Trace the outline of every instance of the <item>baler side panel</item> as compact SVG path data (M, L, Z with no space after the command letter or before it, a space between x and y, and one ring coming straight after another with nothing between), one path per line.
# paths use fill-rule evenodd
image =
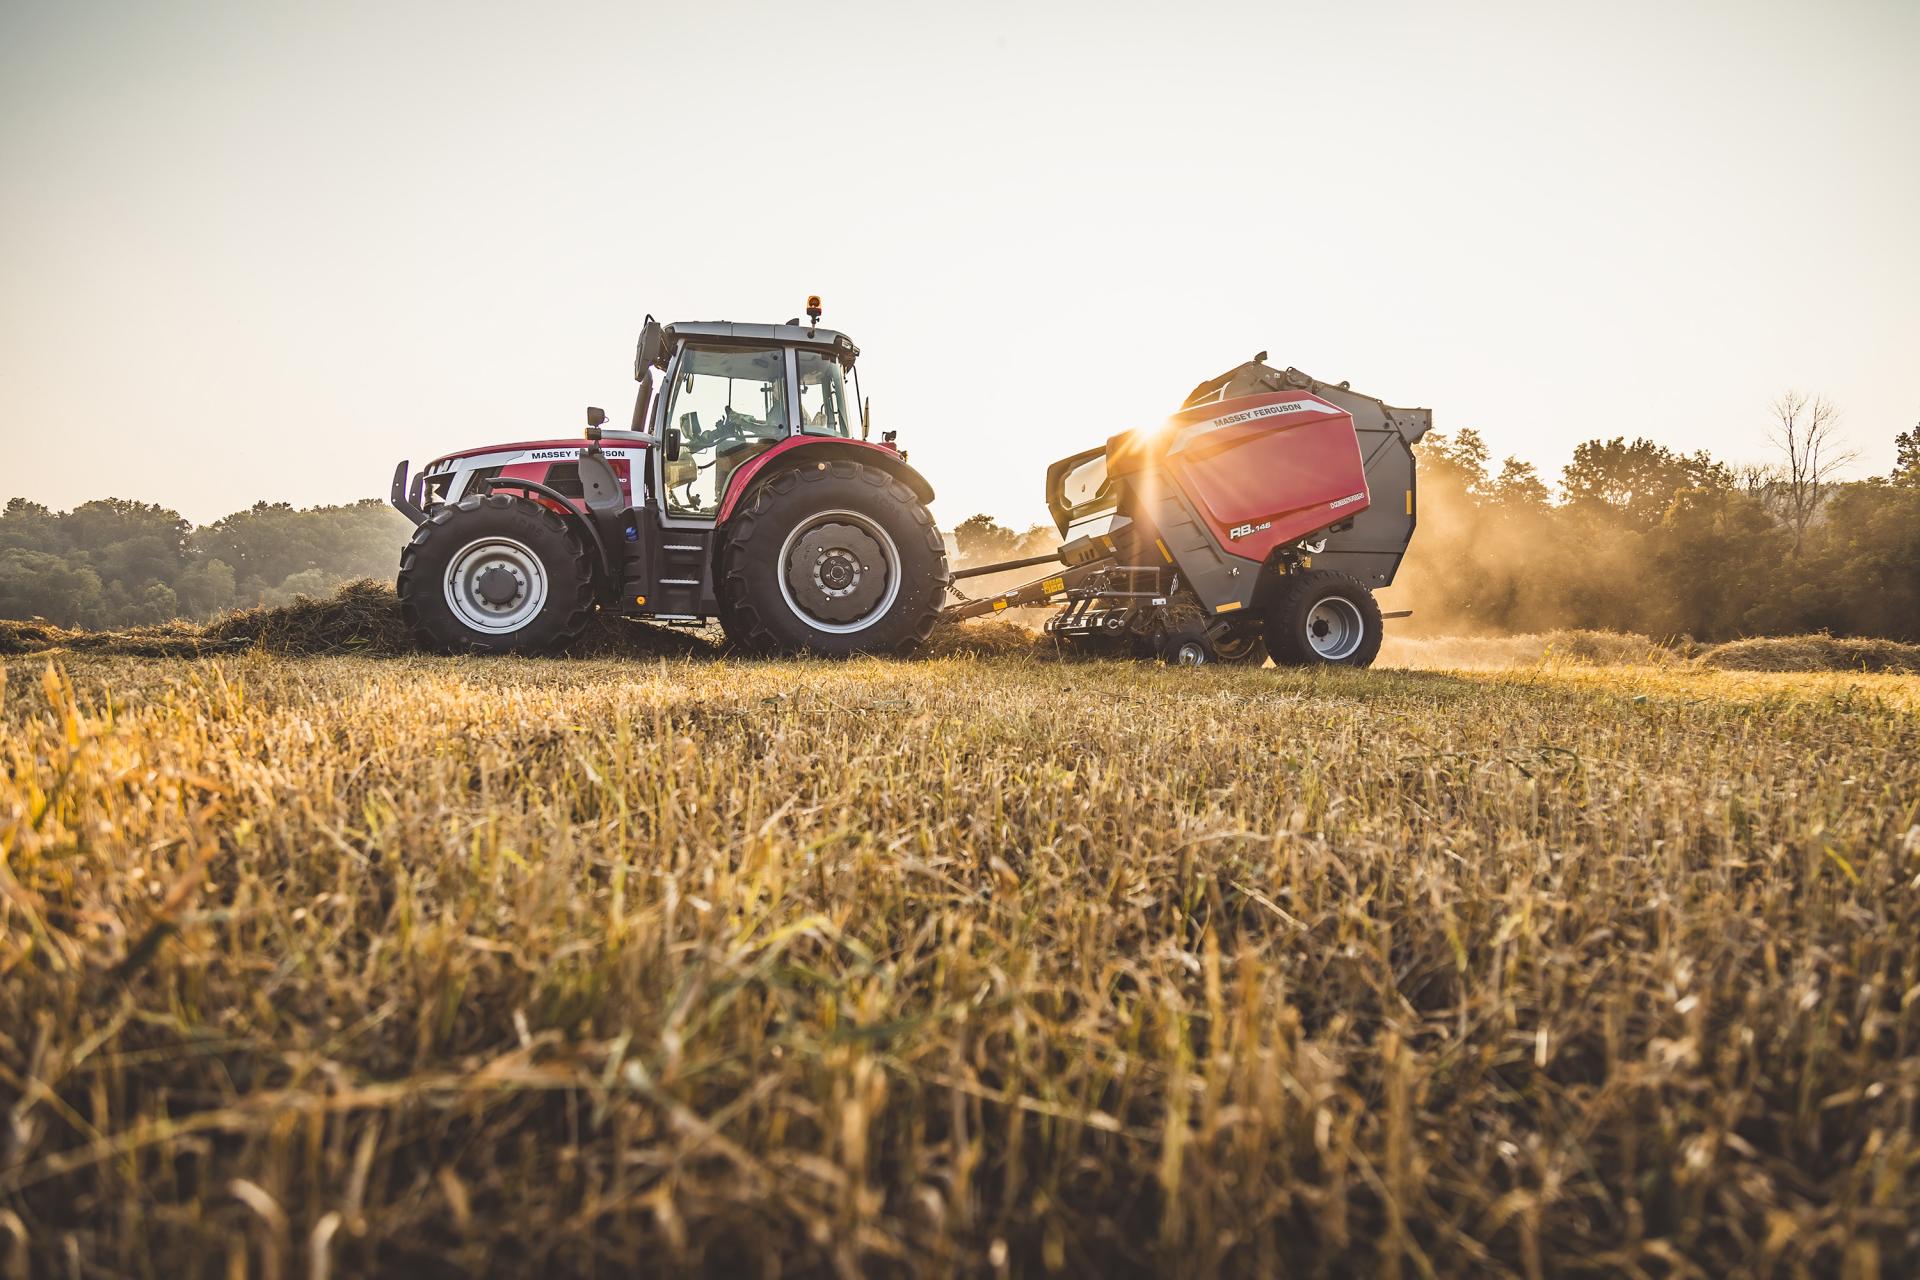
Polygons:
M1416 518L1416 485L1414 460L1410 448L1396 431L1360 431L1359 436L1367 458L1367 479L1375 502L1355 519L1351 528L1329 536L1324 552L1314 558L1314 567L1347 573L1373 589L1390 585L1411 540Z
M1392 583L1408 548L1417 522L1416 462L1411 446L1432 428L1431 410L1394 408L1375 399L1341 388L1318 386L1317 393L1352 413L1363 456L1372 504L1355 518L1351 527L1330 536L1323 553L1314 557L1314 566L1346 573L1377 590Z
M1181 577L1209 612L1224 613L1249 607L1260 576L1261 562L1233 553L1207 527L1204 516L1186 500L1179 485L1165 483L1135 486L1136 476L1121 481L1127 491L1120 504L1139 526L1138 542L1162 547Z
M1289 544L1361 512L1369 502L1364 463L1350 419L1344 412L1330 415L1286 420L1284 425L1250 424L1224 439L1217 433L1202 446L1168 456L1169 470L1206 516L1215 536L1237 556L1260 562L1277 546Z

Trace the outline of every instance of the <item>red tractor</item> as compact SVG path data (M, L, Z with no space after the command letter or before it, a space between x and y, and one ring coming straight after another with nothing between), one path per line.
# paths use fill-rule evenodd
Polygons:
M1383 616L1371 591L1392 581L1415 525L1413 445L1431 425L1428 409L1403 409L1256 359L1200 386L1164 425L1124 433L1049 468L1046 498L1065 542L1054 553L949 573L944 545L927 509L934 492L887 435L872 442L853 367L859 351L845 335L818 327L819 299L809 298L807 324L645 323L634 369L640 388L630 430L606 429L602 411L589 408L587 441L547 440L470 450L435 460L410 480L405 461L394 474L391 502L418 526L403 555L397 586L405 618L424 645L449 652L535 652L563 646L600 610L685 624L717 617L732 643L756 653L906 653L939 621L1059 602L1045 629L1073 649L1195 662L1369 665L1379 649ZM1064 567L1008 592L968 601L957 581L1046 563Z
M587 437L481 447L434 460L410 481L404 461L395 470L391 501L418 526L403 555L397 585L403 613L418 639L432 649L466 652L536 652L560 647L580 633L597 609L683 624L718 617L731 642L757 652L898 653L925 639L939 614L948 583L945 547L927 508L934 492L887 435L871 442L853 368L859 350L847 336L818 326L819 301L810 297L806 324L644 323L634 370L640 386L630 430L608 429L602 411L589 408Z

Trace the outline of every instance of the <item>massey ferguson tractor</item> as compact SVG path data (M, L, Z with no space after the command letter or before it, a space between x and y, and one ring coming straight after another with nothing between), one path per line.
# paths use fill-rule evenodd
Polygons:
M425 647L452 652L543 652L566 645L600 611L687 625L717 618L732 645L754 653L904 654L925 640L935 623L1057 603L1044 628L1073 650L1180 662L1370 665L1381 644L1383 616L1371 592L1392 582L1415 525L1413 444L1431 427L1430 410L1401 408L1264 363L1266 353L1198 387L1171 419L1052 464L1046 498L1064 542L1051 553L951 572L928 506L934 493L887 434L873 442L854 370L858 349L846 335L819 327L819 298L809 298L806 324L644 323L634 370L640 387L629 430L608 428L601 410L588 409L585 441L557 439L476 448L436 459L410 479L406 461L395 468L390 501L415 524L396 583L405 619ZM1052 565L1026 585L968 600L961 580Z

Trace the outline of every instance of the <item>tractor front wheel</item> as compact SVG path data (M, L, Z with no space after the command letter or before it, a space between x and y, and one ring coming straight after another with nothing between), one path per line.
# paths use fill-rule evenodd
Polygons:
M417 529L404 552L396 585L402 615L419 643L435 651L461 653L539 653L559 648L579 635L591 619L593 605L592 562L580 539L559 515L533 501L495 494L471 496L440 508Z
M809 652L828 656L905 653L929 635L942 602L946 583L946 553L929 512L905 485L882 470L842 459L798 465L761 482L725 529L719 576L720 619L730 642L758 654Z
M1384 638L1381 612L1370 590L1349 575L1328 571L1312 571L1288 577L1266 620L1266 645L1275 661L1281 665L1338 665L1363 668L1372 665Z

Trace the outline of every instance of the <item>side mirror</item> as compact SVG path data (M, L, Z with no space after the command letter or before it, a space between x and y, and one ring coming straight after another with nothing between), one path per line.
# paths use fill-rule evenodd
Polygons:
M649 314L645 320L636 351L635 380L642 380L644 370L650 367L664 367L665 337L663 327Z
M678 427L667 427L665 434L665 460L671 462L676 461L680 458L681 446L681 435Z
M589 427L600 427L606 422L606 414L602 408L589 406L586 411L586 422Z

